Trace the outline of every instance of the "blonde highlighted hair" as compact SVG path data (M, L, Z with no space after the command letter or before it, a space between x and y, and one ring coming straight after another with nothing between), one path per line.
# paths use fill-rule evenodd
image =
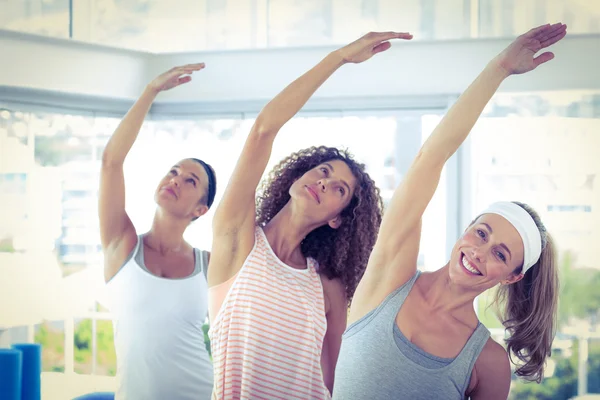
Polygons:
M500 286L496 294L495 303L498 315L508 334L506 341L507 348L511 362L517 366L514 374L527 380L541 382L543 377L545 361L551 354L551 347L556 331L559 284L554 243L536 211L526 204L514 202L529 213L539 229L542 240L542 253L537 263L527 271L522 279L516 283ZM514 274L521 274L522 266L514 270Z

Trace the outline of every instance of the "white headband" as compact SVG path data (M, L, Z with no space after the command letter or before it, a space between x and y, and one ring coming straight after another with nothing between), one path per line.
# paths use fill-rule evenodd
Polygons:
M535 222L529 213L517 204L511 202L504 201L491 204L487 209L483 211L480 215L487 214L496 214L501 216L508 220L516 229L520 235L524 246L524 261L522 273L525 274L539 259L542 249L542 243L539 230Z

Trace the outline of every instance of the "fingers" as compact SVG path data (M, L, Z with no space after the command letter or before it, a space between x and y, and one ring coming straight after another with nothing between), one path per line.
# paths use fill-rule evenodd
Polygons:
M195 64L189 64L181 66L174 67L168 72L170 72L176 75L180 75L194 73L192 72L198 71L205 68L205 63L197 63Z
M545 24L532 29L524 34L523 36L525 37L532 38L541 33L543 33L550 29L552 25L548 24Z
M565 31L566 31L566 25L560 23L556 23L558 24L551 25L547 28L539 32L532 36L532 38L533 38L540 41L546 40L547 38L551 37L560 32Z
M372 32L364 36L368 39L373 42L382 42L394 39L400 39L409 40L413 38L413 35L407 32L395 32L390 31L386 32Z
M194 64L188 64L181 67L182 68L186 69L199 70L203 69L205 67L205 63L196 63Z
M542 43L550 39L560 35L566 32L566 25L561 23L557 23L555 24L547 24L533 29L523 35L525 37L531 39L537 40Z
M540 65L553 59L554 58L554 54L551 52L546 52L538 56L533 59L534 64L536 67Z
M178 85L186 83L192 80L192 77L188 75L183 77L182 77L178 79Z
M563 25L557 29L554 30L543 37L539 39L541 44L542 48L547 47L557 42L566 36L566 25Z
M372 53L375 54L388 50L391 46L391 43L387 41L384 42L379 44L373 48Z

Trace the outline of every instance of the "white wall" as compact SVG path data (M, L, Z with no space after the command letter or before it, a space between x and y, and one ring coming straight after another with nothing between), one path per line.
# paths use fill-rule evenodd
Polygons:
M9 86L116 99L134 99L152 77L176 65L203 61L208 67L196 75L190 84L162 94L157 101L164 103L213 103L254 102L262 103L272 97L287 84L309 68L334 48L273 49L249 51L204 52L160 55L114 49L66 40L45 38L0 30L0 89L7 91ZM348 65L341 68L315 95L315 101L333 98L368 99L412 95L439 95L460 93L492 57L509 43L511 39L471 39L440 42L417 41L394 43L392 49L361 65ZM579 89L600 89L600 35L573 36L566 38L553 48L557 58L533 73L509 78L500 89L506 91L521 91Z
M146 78L145 70L151 58L148 54L109 48L81 43L67 40L47 38L32 35L0 30L0 85L19 87L115 98L132 98L138 93Z

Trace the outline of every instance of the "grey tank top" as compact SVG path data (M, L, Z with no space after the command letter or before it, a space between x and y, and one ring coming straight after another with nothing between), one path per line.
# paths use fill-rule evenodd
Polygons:
M480 322L457 357L450 359L437 357L427 353L408 341L396 326L396 316L421 272L417 272L411 279L393 292L375 309L348 327L344 334L336 368L333 395L333 399L343 400L383 399L464 399L474 364L490 336L489 332Z

